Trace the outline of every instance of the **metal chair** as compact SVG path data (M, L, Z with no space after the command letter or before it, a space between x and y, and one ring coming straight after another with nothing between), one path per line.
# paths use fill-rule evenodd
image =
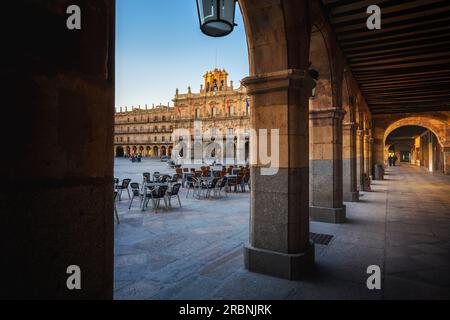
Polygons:
M128 187L131 181L131 179L124 179L121 185L118 185L116 189L118 190L119 194L119 201L121 201L121 197L123 190L127 190L127 192L130 200L131 198L131 196Z
M143 194L141 193L139 183L132 183L130 184L132 191L132 197L129 206L129 210L131 210L131 208L134 198L138 197L140 201L140 205L142 202Z
M114 209L115 217L117 221L117 224L120 224L120 221L117 208L116 204L116 200L118 193L117 191L114 191L113 202L114 200Z
M198 181L197 180L194 176L188 176L186 181L188 190L187 188L186 198L188 198L188 196L191 188L192 189L193 189L195 195L195 189L197 186Z
M216 191L215 191L220 197L221 195L221 191L227 187L228 180L227 177L223 177L222 179L217 182L216 187ZM225 191L225 195L227 198L227 194Z
M216 195L215 192L216 186L219 180L219 178L215 177L209 183L205 185L206 189L206 193L205 196L206 198L210 197L211 193L211 189L212 190L214 191L214 195Z
M151 189L148 195L146 193L145 198L145 199L153 199L152 200L154 206L155 212L156 214L160 206L160 202L162 198L163 199L165 206L166 211L168 208L166 198L166 193L168 189L168 186L158 186L160 187L155 187ZM143 209L148 205L148 201L143 205Z
M177 183L173 185L171 189L166 192L166 197L167 197L169 202L169 206L171 206L171 198L172 198L176 197L178 201L180 208L182 207L179 195L179 192L181 187L181 183Z

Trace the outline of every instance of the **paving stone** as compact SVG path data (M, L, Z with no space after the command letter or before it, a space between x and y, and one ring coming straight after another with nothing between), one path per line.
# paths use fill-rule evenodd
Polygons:
M115 226L115 299L387 299L450 298L449 290L450 280L450 217L450 178L442 175L431 175L415 167L402 166L389 169L389 180L377 181L373 186L373 192L361 192L361 202L347 204L347 223L338 225L318 222L310 222L310 232L334 235L328 246L316 245L316 271L308 278L301 281L290 281L248 272L243 265L242 247L249 241L249 215L250 193L231 193L225 198L209 200L186 199L184 188L181 192L182 207L156 214L151 208L142 213L137 205L128 210L127 196L117 205L122 224ZM120 178L130 177L137 182L142 182L142 172L155 171L173 173L160 161L144 159L142 163L133 164L125 160L116 161L116 176ZM367 290L367 267L373 264L379 265L382 270L382 290Z

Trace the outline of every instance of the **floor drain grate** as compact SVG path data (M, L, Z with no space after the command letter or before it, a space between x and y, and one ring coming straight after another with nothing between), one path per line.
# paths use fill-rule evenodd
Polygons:
M310 238L315 244L324 245L328 245L331 240L333 237L333 235L322 234L314 233L311 232L310 234Z

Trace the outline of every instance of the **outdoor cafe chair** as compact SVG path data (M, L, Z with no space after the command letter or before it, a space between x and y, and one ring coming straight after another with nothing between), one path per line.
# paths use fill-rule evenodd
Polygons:
M123 179L122 184L117 186L117 189L119 193L119 202L121 199L121 197L123 190L126 190L128 194L130 200L131 198L130 193L128 188L131 181L131 179Z
M204 184L204 188L206 191L205 197L207 198L210 197L211 193L211 190L213 190L215 196L215 192L216 186L219 180L219 178L215 177L210 181Z
M160 206L161 199L163 199L165 206L166 211L168 207L166 199L166 193L168 189L168 186L162 185L157 187L153 187L150 191L149 195L152 200L155 211L155 213L157 213ZM146 208L146 205L142 206ZM147 199L147 205L148 203L149 199L148 201Z
M117 187L119 183L119 179L118 178L114 178L114 182L113 180L114 186L114 190L117 190Z
M237 174L239 175L233 177L229 177L228 181L228 185L229 187L234 186L234 190L236 193L239 188L240 188L242 192L242 184L241 186L242 180L242 175Z
M169 175L163 175L159 177L158 182L159 183L166 183L171 182L169 181L173 178Z
M216 195L221 196L221 191L225 189L227 187L227 183L228 181L227 177L223 177L217 182L215 190ZM225 195L227 198L227 194L225 191Z
M247 170L244 174L241 185L241 187L243 190L243 192L247 191L245 189L246 184L248 186L249 190L251 189L250 184L250 172Z
M132 183L130 184L132 192L132 197L129 206L129 210L131 210L131 208L133 201L136 197L139 198L140 202L140 206L141 205L143 197L143 194L141 193L139 183Z
M188 176L186 181L188 190L187 188L186 198L188 198L188 196L191 188L192 188L195 195L195 189L197 186L198 181L197 180L196 178L192 176Z
M115 217L117 221L117 224L120 224L120 221L117 208L116 203L116 201L115 201L117 197L118 193L117 191L114 191L114 198L113 196L114 204L114 209Z
M170 189L166 192L166 196L168 199L169 206L171 206L171 198L172 198L176 197L178 201L180 208L182 207L179 195L179 192L181 187L181 183L177 183L173 185L171 189Z
M154 172L153 175L153 181L156 181L154 182L158 181L159 177L161 176L160 172Z

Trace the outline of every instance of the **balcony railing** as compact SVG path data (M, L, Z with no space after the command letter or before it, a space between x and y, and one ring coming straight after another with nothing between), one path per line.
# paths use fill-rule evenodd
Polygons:
M170 141L149 141L135 140L131 140L129 141L118 142L116 141L113 143L116 145L132 145L130 144L137 145L151 145L156 144L160 145L162 144L167 145L171 145L174 143Z
M150 129L138 129L124 130L116 129L115 132L115 134L130 134L149 133L153 134L162 133L172 133L173 130L168 129L162 130L163 129L158 130Z

